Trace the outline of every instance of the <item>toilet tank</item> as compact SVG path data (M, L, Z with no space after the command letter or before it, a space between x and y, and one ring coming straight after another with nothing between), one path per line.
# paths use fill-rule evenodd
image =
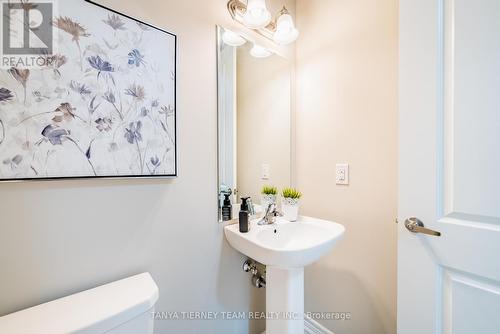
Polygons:
M158 288L148 272L60 299L8 315L0 318L0 333L31 334L66 334L70 333L81 334L152 334L154 323L154 307L158 299L159 293Z

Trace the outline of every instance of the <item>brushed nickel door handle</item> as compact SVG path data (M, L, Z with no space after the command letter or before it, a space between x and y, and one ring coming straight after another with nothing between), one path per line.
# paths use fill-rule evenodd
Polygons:
M440 232L436 231L426 228L425 227L422 221L421 221L417 218L410 218L405 221L405 226L410 232L415 233L419 233L438 237L442 236Z

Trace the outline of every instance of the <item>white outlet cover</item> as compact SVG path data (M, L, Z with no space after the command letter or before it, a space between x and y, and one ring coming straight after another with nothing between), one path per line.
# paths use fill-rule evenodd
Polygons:
M337 164L336 167L336 184L339 185L349 185L349 164Z

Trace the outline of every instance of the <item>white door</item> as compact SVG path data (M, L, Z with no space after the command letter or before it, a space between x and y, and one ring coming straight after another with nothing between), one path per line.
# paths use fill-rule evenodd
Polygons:
M500 0L400 0L400 163L398 325L398 334L500 334ZM441 232L441 237L411 232L405 227L405 220L415 216L429 229Z

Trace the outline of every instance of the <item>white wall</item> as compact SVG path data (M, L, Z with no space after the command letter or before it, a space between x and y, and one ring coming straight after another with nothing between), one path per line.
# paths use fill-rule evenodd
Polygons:
M184 1L172 0L107 0L100 3L176 33L179 37L178 108L179 178L171 181L104 181L96 180L35 183L0 184L0 316L5 314L144 271L151 272L161 291L157 310L162 311L248 311L253 303L255 290L250 287L248 275L241 272L242 257L227 246L224 240L222 226L217 223L216 120L216 24L232 24L227 14L225 0ZM254 328L247 321L172 322L158 321L156 333L259 333L264 328Z
M337 334L390 334L396 332L396 231L397 179L397 132L398 0L297 0L298 25L301 33L297 46L297 97L295 170L294 177L296 184L304 193L303 213L340 222L347 227L346 238L332 254L319 263L306 270L306 311L352 312L352 321L321 321ZM335 185L335 163L351 163L351 185L347 187Z

